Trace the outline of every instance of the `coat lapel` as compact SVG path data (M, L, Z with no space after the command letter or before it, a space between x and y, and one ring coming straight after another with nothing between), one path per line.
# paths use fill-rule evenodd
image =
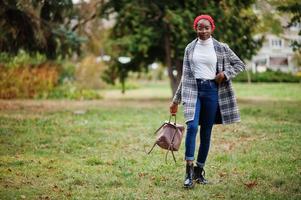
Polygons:
M217 69L217 73L223 71L223 55L222 48L218 41L213 38L213 43L217 58L217 63L216 65Z
M196 45L197 41L197 39L193 40L191 43L191 47L189 49L188 56L191 70L195 78L195 69L193 59L193 55L194 49Z

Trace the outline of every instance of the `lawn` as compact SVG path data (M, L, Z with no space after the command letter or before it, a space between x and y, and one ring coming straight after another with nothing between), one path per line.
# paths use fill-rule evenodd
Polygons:
M127 91L124 96L120 96L120 91L112 90L104 92L104 100L90 101L50 101L26 100L0 101L0 199L192 199L301 199L301 84L235 84L242 119L241 123L224 126L218 125L213 128L212 143L206 166L206 176L212 184L206 185L197 185L192 191L182 188L184 173L184 141L179 152L175 153L178 161L175 165L170 157L167 165L164 161L165 151L156 147L150 156L145 153L151 147L155 138L153 132L168 116L170 91L167 83L145 83L138 89ZM183 114L181 109L178 116L178 122L183 123Z

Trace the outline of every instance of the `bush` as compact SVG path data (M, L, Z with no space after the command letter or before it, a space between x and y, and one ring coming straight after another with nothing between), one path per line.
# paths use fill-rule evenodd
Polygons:
M46 94L46 93L40 95L39 98L59 99L64 99L81 100L85 100L100 99L104 98L95 90L89 89L80 89L70 83L68 83L59 86L53 89L53 90Z
M16 55L11 55L7 53L0 53L0 64L7 68L17 68L27 66L36 66L41 64L42 63L46 62L46 56L42 54L39 53L31 54L28 53L23 50L19 50L18 54Z
M6 99L19 98L33 98L43 92L46 93L50 91L57 85L58 75L57 69L48 63L44 64L34 68L30 67L14 68L8 68L0 67L0 98Z
M5 53L0 53L0 98L6 99L17 98L33 98L37 96L42 92L46 93L52 90L57 84L59 75L56 64L51 62L46 62L46 56L40 53L30 54L24 51L25 50L20 50L17 55L12 55Z
M9 54L4 52L0 54L0 67L3 67L7 69L17 68L32 67L32 68L40 66L46 63L49 64L50 62L52 66L57 68L58 73L59 73L58 81L59 85L65 81L70 81L74 80L75 72L75 65L71 62L65 60L60 57L58 57L55 61L51 61L47 60L46 56L42 54L38 53L34 53L30 54L23 50L19 50L18 54L16 55Z
M98 62L96 61L96 57L92 56L89 56L85 58L77 65L75 72L75 83L78 88L83 89L102 89L106 87L107 85L101 78L102 73L103 73L106 68L106 66L102 61Z
M292 83L301 82L301 77L295 76L289 73L286 73L279 71L266 70L268 71L260 73L255 73L249 72L251 78L251 82L290 82ZM248 81L247 72L245 71L236 76L233 80L233 81L240 82L246 82Z
M59 60L55 62L60 64L58 64L58 69L59 75L58 84L63 84L67 82L71 82L75 80L75 73L76 69L75 64L69 61L61 60Z
M0 98L4 99L21 98L52 98L59 99L63 98L72 99L98 99L102 98L100 94L91 88L104 88L105 86L104 82L100 79L100 74L103 70L104 66L102 63L96 63L95 57L90 57L86 58L77 66L73 63L65 60L59 59L53 62L46 61L46 56L38 53L34 54L30 54L22 50L20 50L17 55L14 56L6 53L0 53Z

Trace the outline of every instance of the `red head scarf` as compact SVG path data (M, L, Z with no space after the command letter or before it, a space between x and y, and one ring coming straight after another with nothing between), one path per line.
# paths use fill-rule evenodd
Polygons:
M212 31L213 32L215 28L215 26L213 18L209 15L200 15L198 16L194 19L194 22L193 27L196 31L197 27L197 23L202 19L205 19L209 21L211 25Z

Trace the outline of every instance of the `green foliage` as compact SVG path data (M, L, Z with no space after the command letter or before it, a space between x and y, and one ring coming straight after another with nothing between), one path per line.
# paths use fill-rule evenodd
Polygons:
M17 55L14 56L10 54L4 52L0 53L0 64L7 68L16 68L24 66L38 66L38 65L43 63L46 62L46 57L45 55L38 52L30 54L23 50L19 50L17 54Z
M76 68L75 64L67 60L59 60L55 61L60 65L58 65L59 77L58 82L60 85L65 83L66 82L71 82L75 80L75 74Z
M257 32L262 33L271 33L277 35L284 33L282 32L284 31L280 21L276 16L274 12L272 11L261 10L262 13L260 15L260 21L257 27L256 28Z
M28 52L39 52L46 55L49 58L55 58L60 55L64 57L69 56L75 51L79 53L80 44L84 41L82 37L79 37L70 25L70 20L74 17L72 0L42 1L28 1L16 0L12 1L4 0L0 2L0 22L1 26L0 39L0 51L15 55L21 48Z
M265 72L257 73L253 73L249 72L249 73L251 77L251 82L287 82L296 83L301 82L301 77L296 76L289 73L283 73L285 72L268 70ZM242 72L234 78L234 81L239 82L248 82L247 72Z
M159 1L146 2L144 1L124 1L122 2L108 1L104 8L108 10L113 9L118 13L116 23L111 36L118 46L121 53L134 57L134 60L139 58L138 63L142 63L146 58L147 62L153 62L156 58L163 63L165 62L166 53L164 50L166 44L164 41L165 35L170 39L172 52L170 56L174 59L178 59L183 57L184 48L196 35L192 27L194 17L202 13L208 13L215 19L217 28L214 34L214 37L229 44L242 59L249 58L253 55L260 46L260 42L255 42L251 35L254 31L258 20L250 7L255 2L251 0L238 3L237 1L223 1L217 5L211 1L202 1L192 0L184 2L178 1L163 2Z
M72 55L73 52L75 52L79 53L80 51L80 46L82 43L87 41L88 40L84 37L80 37L78 34L71 30L66 29L66 27L64 26L60 26L59 28L55 29L52 31L55 37L57 37L56 43L57 47L56 46L56 51L55 55L61 55L65 56L68 55Z
M242 1L237 1L233 0L227 1L219 1L218 5L215 1L198 0L180 1L141 1L137 0L133 1L129 0L119 1L110 0L105 3L103 9L103 16L108 15L113 12L117 12L116 23L110 36L111 39L108 46L107 51L116 56L128 56L132 58L131 63L124 67L125 71L115 70L118 74L124 73L126 74L130 71L141 71L154 61L160 62L170 68L175 67L178 72L177 78L181 77L182 62L185 46L197 36L192 27L193 21L196 16L200 14L208 14L212 15L216 22L216 30L213 36L217 39L223 42L227 42L232 49L243 59L250 59L256 52L261 45L263 39L254 40L253 35L258 22L258 17L252 12L251 5L255 2L254 0ZM118 69L118 62L113 62L112 67Z
M301 24L301 2L298 0L291 0L289 1L281 2L280 5L278 5L277 9L282 12L284 13L288 13L292 14L292 16L290 20L290 22L287 27L288 28L296 24L297 23ZM299 51L300 54L301 52L301 42L299 41L294 41L292 44L294 51ZM301 36L301 31L300 29L298 35Z
M47 93L42 93L36 98L46 99L44 98L51 99L62 99L81 100L86 100L101 99L103 98L99 93L98 91L90 89L80 89L73 84L69 83L64 83L66 84L60 85L58 86L49 92Z

